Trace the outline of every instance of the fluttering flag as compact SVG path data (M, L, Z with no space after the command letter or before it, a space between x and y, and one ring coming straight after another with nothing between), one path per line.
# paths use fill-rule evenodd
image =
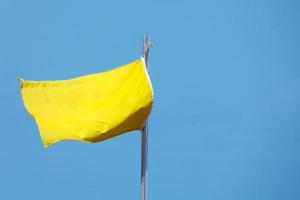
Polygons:
M98 142L121 134L129 131L141 129L151 109L153 100L153 91L143 57L135 61L109 71L83 76L67 80L49 81L35 81L20 79L21 83L21 91L22 97L25 107L28 112L35 120L39 130L42 141L45 147L56 142L63 140L78 140L86 142Z

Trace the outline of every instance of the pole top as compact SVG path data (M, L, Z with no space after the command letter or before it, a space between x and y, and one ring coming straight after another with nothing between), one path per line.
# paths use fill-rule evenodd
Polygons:
M153 42L152 44L151 39L148 35L144 35L143 37L144 47L145 50L150 48L153 46Z
M144 35L143 38L143 56L145 60L145 63L148 70L148 55L150 47L154 46L153 45L149 36L148 35Z

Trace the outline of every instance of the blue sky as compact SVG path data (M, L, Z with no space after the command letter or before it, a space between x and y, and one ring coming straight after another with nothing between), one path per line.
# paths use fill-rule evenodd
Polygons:
M44 150L34 120L26 113L21 100L17 77L28 79L65 79L110 69L137 59L141 54L141 36L146 33L152 37L155 46L151 49L149 63L155 94L155 104L150 118L149 137L149 199L196 200L202 199L211 200L300 200L300 17L300 4L298 0L204 1L68 1L61 0L43 1L0 0L0 80L1 88L0 98L1 120L0 159L0 199L41 199L45 200L56 199L139 199L140 151L140 134L136 131L97 144L88 144L75 141L60 142Z

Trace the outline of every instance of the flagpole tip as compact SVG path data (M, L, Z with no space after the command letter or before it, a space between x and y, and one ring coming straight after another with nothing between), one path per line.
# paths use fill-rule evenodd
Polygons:
M152 44L151 37L149 35L145 34L144 34L143 38L144 46L148 48L154 47L153 46L153 42Z

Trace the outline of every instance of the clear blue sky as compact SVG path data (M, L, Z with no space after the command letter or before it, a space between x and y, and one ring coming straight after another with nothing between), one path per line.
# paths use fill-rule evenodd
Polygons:
M155 104L150 119L149 158L149 200L300 200L300 4L298 0L204 1L114 1L65 1L61 0L41 1L1 0L0 5L0 109L1 135L0 144L0 199L11 200L27 199L34 200L70 199L74 200L89 199L118 199L139 200L140 150L140 132L133 132L97 144L88 144L75 141L61 142L46 149L42 146L36 125L23 106L16 77L20 76L26 79L65 79L109 69L133 61L141 55L141 36L146 32L153 38L154 46L150 53L151 75L155 91Z

